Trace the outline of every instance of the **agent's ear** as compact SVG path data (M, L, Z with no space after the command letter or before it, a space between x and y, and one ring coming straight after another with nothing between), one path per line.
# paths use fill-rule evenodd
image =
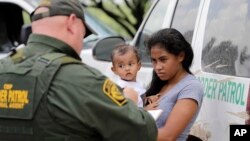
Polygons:
M68 23L66 23L67 25L67 29L70 33L74 34L75 31L77 27L76 28L77 24L76 23L75 25L76 21L77 18L75 14L71 14L68 18L66 22Z

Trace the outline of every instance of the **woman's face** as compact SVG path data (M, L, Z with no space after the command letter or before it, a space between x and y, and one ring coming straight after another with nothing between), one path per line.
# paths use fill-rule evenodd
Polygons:
M179 72L183 69L182 64L182 62L184 57L183 53L181 53L177 56L166 51L162 45L158 44L156 44L151 48L150 53L153 66L154 69L158 77L162 80L169 80L174 79L174 78L178 72Z

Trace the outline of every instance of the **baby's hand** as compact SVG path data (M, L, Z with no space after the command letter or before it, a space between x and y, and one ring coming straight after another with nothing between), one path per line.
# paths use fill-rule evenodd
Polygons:
M138 94L134 89L129 87L125 87L123 91L125 97L132 100L137 106L138 98Z

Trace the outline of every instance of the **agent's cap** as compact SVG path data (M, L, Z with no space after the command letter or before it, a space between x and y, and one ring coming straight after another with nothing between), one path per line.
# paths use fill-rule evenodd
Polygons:
M42 19L46 17L59 16L59 15L70 16L71 14L75 14L77 17L77 18L81 19L85 26L86 30L86 32L85 37L93 33L94 34L96 34L94 30L85 22L84 13L83 7L82 6L79 0L42 0L39 5L30 15L32 22L38 20ZM47 7L48 9L48 11L40 13L36 13L35 15L35 11L41 7Z

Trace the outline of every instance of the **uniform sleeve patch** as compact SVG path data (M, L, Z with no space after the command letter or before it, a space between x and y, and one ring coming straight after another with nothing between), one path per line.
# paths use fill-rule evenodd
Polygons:
M111 80L107 79L108 80L105 80L103 87L103 92L113 101L119 106L122 106L127 103L127 100L126 99L122 94L116 85L117 84L114 84Z

